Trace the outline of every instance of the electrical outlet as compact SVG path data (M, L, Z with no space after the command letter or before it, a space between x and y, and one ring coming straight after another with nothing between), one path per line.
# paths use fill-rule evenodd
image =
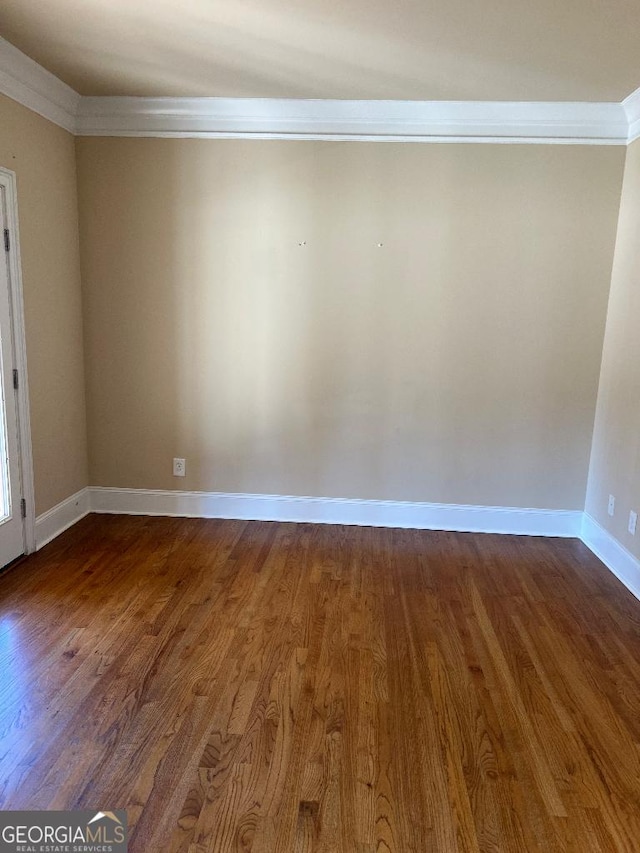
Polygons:
M633 535L635 535L636 531L637 520L638 516L636 512L632 510L629 515L628 532Z
M615 511L615 498L613 495L609 495L608 504L608 514L609 516L613 516Z
M177 477L185 477L186 471L186 460L183 458L173 458L173 475Z

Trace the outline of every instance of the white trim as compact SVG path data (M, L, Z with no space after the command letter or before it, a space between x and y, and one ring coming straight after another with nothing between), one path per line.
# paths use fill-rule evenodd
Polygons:
M16 174L12 171L0 166L0 182L6 189L6 218L10 236L10 250L8 254L10 286L10 292L15 366L19 374L19 385L17 393L17 410L22 496L26 503L26 516L24 522L25 554L32 553L36 547L34 479L31 434L29 393L22 275Z
M628 127L628 135L627 140L629 144L640 136L640 88L629 95L622 103L624 109L627 117Z
M223 98L147 98L82 96L4 39L0 38L0 92L76 135L168 137L190 137L367 141L571 144L623 145L640 132L640 114L636 115L634 94L621 103L561 102L485 102Z
M70 132L75 134L77 113L81 96L70 87L4 39L0 37L0 92Z
M93 512L104 513L131 514L320 523L512 534L569 537L579 537L582 513L577 511L455 505L391 501L204 492L190 492L90 487L91 507Z
M463 532L525 535L549 537L579 538L632 593L640 600L640 561L585 512L579 511L441 504L431 503L203 492L171 491L97 487L89 486L37 518L37 543L40 548L89 513L230 519L306 523L318 523Z
M80 104L77 133L83 136L155 136L337 140L439 142L564 142L590 144L626 144L628 125L625 111L619 103L474 102L223 98L171 98L83 97Z
M84 517L90 512L90 494L88 489L84 488L61 502L48 511L37 517L36 522L36 535L37 549L41 548Z
M247 134L230 132L226 133L194 132L153 132L139 130L135 131L117 131L77 134L83 136L127 138L168 138L233 140L231 139L260 140L354 142L382 143L381 142L432 144L517 144L613 146L626 146L624 139L587 138L574 137L558 138L551 137L467 136L441 136L365 135L323 134L310 133L302 134L255 133Z
M640 600L640 561L635 557L614 537L585 512L583 516L581 539L604 564L624 585L634 596Z

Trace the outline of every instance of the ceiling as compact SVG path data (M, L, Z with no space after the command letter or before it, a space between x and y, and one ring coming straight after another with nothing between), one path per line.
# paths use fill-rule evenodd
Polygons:
M633 0L417 0L198 0L0 0L0 34L83 95L192 96L439 100L620 101L640 85L640 2Z

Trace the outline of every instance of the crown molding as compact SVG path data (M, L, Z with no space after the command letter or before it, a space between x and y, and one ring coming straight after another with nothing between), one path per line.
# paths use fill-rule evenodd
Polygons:
M628 143L632 142L640 136L640 88L629 95L622 103L627 118L628 126Z
M182 137L424 142L464 142L623 145L640 136L640 89L621 103L553 102L486 102L208 98L83 97L5 40L0 37L0 92L78 136Z
M77 129L78 136L122 136L205 137L417 141L590 143L595 144L626 144L627 116L620 104L601 103L481 102L271 99L86 97L81 99Z
M5 40L0 37L0 92L70 132L75 134L76 126L76 118L81 97L77 92Z

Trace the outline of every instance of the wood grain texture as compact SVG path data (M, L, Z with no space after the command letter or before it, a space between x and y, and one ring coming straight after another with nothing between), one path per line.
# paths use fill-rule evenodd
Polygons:
M89 516L46 548L0 575L0 808L126 808L129 815L132 853L478 853L486 851L637 851L640 847L640 605L579 541L383 529L230 521Z

